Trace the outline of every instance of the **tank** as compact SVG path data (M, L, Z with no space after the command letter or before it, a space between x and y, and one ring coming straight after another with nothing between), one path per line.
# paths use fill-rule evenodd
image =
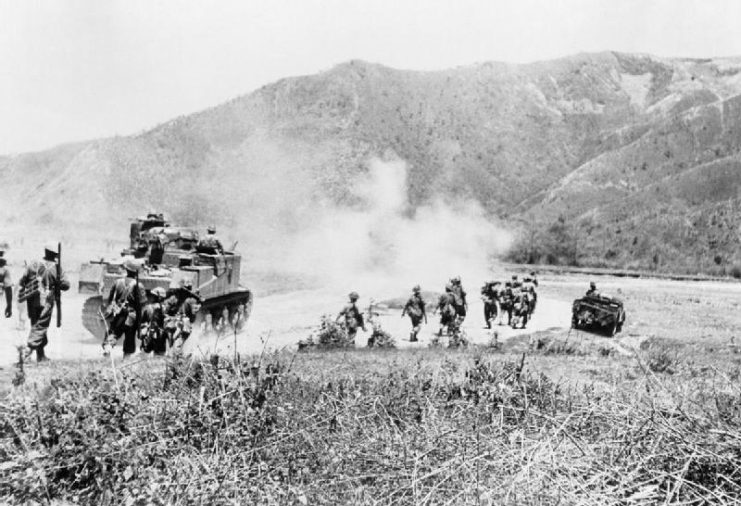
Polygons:
M194 293L201 298L201 307L196 320L196 325L201 325L208 330L212 329L221 330L228 327L238 330L245 324L252 310L253 298L251 291L240 285L241 255L232 251L213 254L196 251L199 235L195 229L186 227L172 227L159 213L151 213L145 217L134 220L130 228L130 244L117 259L89 261L81 266L78 287L78 292L91 295L84 303L82 317L85 328L94 335L102 339L106 332L106 322L103 316L109 292L116 280L125 277L124 262L132 258L138 259L142 266L138 280L149 296L154 287L162 287L167 292L180 286L183 281L191 280Z

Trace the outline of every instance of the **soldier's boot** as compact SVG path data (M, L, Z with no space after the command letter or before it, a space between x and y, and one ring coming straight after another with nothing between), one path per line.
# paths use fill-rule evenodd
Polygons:
M418 340L417 336L417 332L418 331L414 330L410 333L410 342L417 342Z
M49 359L45 354L44 348L41 347L36 349L36 358L37 362L42 362L49 361Z

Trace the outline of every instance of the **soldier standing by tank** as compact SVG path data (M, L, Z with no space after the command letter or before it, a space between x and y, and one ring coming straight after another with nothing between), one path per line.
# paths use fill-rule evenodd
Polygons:
M43 260L33 262L27 266L19 282L20 291L19 298L26 302L28 314L31 326L27 341L27 347L26 358L35 351L38 362L48 360L45 354L45 348L48 343L48 338L47 334L58 293L69 289L70 285L66 275L58 264L58 254L54 246L49 245L45 247Z
M140 333L142 342L141 348L144 352L148 353L152 351L157 355L164 355L166 351L166 337L164 331L164 313L163 302L166 296L165 288L157 287L151 291L151 301L144 306L142 313Z
M163 307L166 320L165 325L171 348L177 353L181 352L186 340L188 339L192 332L193 325L196 319L197 314L200 309L200 298L197 294L193 292L193 285L191 281L187 279L183 279L179 288L174 291L165 301Z
M107 314L110 320L108 332L103 346L105 355L108 355L118 339L123 335L124 339L123 346L123 355L125 359L136 352L136 336L141 316L142 307L146 300L146 295L144 290L138 282L138 276L139 264L133 261L127 261L124 265L127 277L117 279L111 288L108 297L108 307Z
M349 298L349 302L339 313L336 319L337 322L344 318L345 326L348 336L353 342L357 334L357 329L360 328L366 333L366 329L364 319L362 313L358 308L356 303L359 298L358 292L352 292L348 296Z
M198 253L211 254L224 254L224 249L216 233L216 229L213 225L207 228L207 236L200 240L195 248Z
M7 262L4 256L4 251L0 250L0 287L5 295L5 301L6 305L5 310L5 317L8 318L12 317L12 304L13 286L10 272L6 264Z
M401 317L403 318L405 315L409 315L412 325L412 330L410 333L410 342L417 342L422 321L427 322L425 303L421 296L421 289L419 285L413 287L413 293L404 306Z

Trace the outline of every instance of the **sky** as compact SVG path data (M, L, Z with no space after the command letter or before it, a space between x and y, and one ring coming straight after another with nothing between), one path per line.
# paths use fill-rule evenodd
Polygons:
M63 143L119 135L135 134L176 117L213 106L284 77L317 73L349 59L360 59L401 69L436 70L488 61L520 63L551 59L577 53L608 50L647 53L659 56L704 57L741 56L741 1L737 0L247 0L47 0L0 0L0 154L42 150Z

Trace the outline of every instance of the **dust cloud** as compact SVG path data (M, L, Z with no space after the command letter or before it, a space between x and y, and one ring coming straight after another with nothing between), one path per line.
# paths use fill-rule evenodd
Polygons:
M384 161L376 158L368 161L366 173L356 178L352 188L354 202L342 207L326 199L309 197L311 183L304 180L280 180L281 190L271 197L282 196L258 212L261 223L259 235L253 230L244 232L251 236L247 263L254 269L267 269L294 284L294 288L329 288L346 291L355 290L369 291L378 296L395 296L405 293L415 284L421 284L424 290L441 290L449 278L457 275L477 286L489 276L492 259L506 250L511 241L510 233L491 222L476 201L454 202L439 196L428 204L414 208L408 203L407 174L406 164L402 160Z

